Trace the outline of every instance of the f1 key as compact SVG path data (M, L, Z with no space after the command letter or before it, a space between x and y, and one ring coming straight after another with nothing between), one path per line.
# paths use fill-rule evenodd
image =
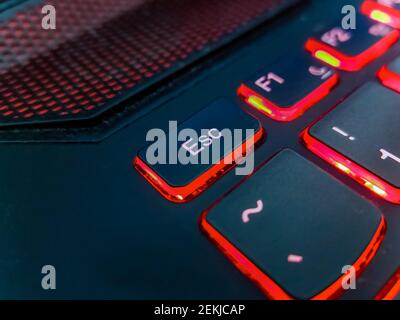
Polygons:
M198 195L236 164L242 161L240 175L250 174L255 164L250 162L253 149L263 136L264 132L259 122L241 109L225 99L221 99L214 102L178 126L170 124L168 136L161 134L160 129L155 129L154 142L139 152L134 161L134 166L164 197L173 202L186 202Z
M293 151L284 150L253 175L204 213L201 222L202 228L208 235L242 272L251 279L272 299L328 299L337 297L342 292L343 268L351 266L358 277L374 256L384 236L385 224L383 217L378 209L351 190Z
M333 67L347 71L358 71L372 61L385 53L397 40L399 36L399 32L384 24L373 21L361 14L357 16L357 25L356 29L345 30L339 25L333 27L327 30L315 38L310 38L306 43L305 47L315 57Z
M321 120L304 133L304 139L308 148L316 154L330 163L355 180L381 197L393 203L400 204L400 103L400 95L393 91L376 83L368 83L359 89Z
M274 63L259 72L242 84L238 90L238 95L249 105L277 121L291 121L301 116L306 110L314 105L328 94L337 83L339 79L337 72L333 69L320 63L304 52L301 52L297 55Z

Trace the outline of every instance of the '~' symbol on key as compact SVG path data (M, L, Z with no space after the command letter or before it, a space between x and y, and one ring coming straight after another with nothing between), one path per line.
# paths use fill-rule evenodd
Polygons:
M258 200L257 203L257 207L253 208L251 208L247 209L242 212L242 219L243 223L247 223L246 224L250 222L250 215L256 214L260 213L263 209L263 204L262 200Z

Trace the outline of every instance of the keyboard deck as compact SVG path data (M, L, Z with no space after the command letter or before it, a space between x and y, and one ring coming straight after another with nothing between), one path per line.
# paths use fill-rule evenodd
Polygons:
M400 112L396 113L396 64L392 63L400 54L400 48L394 31L372 28L372 35L364 28L358 29L350 44L334 48L321 45L321 37L341 21L341 8L350 3L360 8L363 0L307 1L255 30L201 63L195 71L181 77L185 79L144 104L141 113L127 117L104 138L93 142L67 143L54 141L0 144L0 174L2 181L0 208L4 215L0 223L0 250L3 254L0 265L0 297L17 298L234 299L288 298L282 293L292 292L291 297L310 299L335 280L330 264L364 257L363 272L357 280L357 289L334 294L338 299L366 299L383 298L398 278L400 255L399 155L399 129L395 124ZM230 170L184 203L173 202L144 178L131 164L146 144L146 133L153 128L168 129L168 121L184 122L222 98L245 111L260 123L266 135L255 149L255 164L259 171L245 181L248 188L242 188L243 178ZM249 236L237 229L255 221L256 215L242 223L223 216L231 202L239 204L245 199L261 209L251 191L259 186L280 195L274 206L296 222L280 220L277 214L271 217L282 232L294 232L295 226L304 223L304 230L310 228L306 243L298 243L292 252L284 245L274 252L264 252L262 258L252 245L256 243L260 248L277 238L261 239L262 225L253 227L254 242L247 241ZM267 275L269 279L258 277L258 287L241 272L249 271L226 258L214 243L221 247L233 245L256 266L250 273ZM296 199L288 209L280 189L278 172L286 167L298 187L300 182L293 178L303 170L309 173L304 180L303 190L290 189L286 199ZM303 274L302 280L308 279L312 265L301 251L311 246L320 250L319 254L309 258L321 265L323 277L299 287L292 275ZM40 288L40 267L46 264L56 265L59 288L52 292ZM316 66L310 72L321 80L317 81L305 72L303 87L291 86L290 80L298 80L304 61L312 55L331 63L330 67L314 59ZM305 267L306 271L286 270L277 262L270 266L265 254L281 254L290 268ZM348 247L344 250L328 240L330 234L347 234ZM272 96L268 88L289 85L288 93L300 98L293 102L282 92ZM322 216L326 233L319 229L317 213L305 211L301 205L313 208ZM214 215L205 231L204 212L215 205ZM322 89L310 99L301 101L305 92ZM374 46L378 41L380 45L363 57L357 54ZM209 240L211 228L218 231L218 239ZM355 207L366 214L351 218ZM362 62L345 58L356 53ZM271 178L271 182L259 178L263 173ZM237 94L241 84L249 90ZM269 67L291 65L287 70ZM269 198L262 203L268 213ZM270 288L275 288L280 294L274 296ZM375 116L369 105L377 106ZM305 48L310 37L316 40ZM254 85L265 72L266 78ZM369 30L375 24L366 20ZM261 280L268 285L259 289ZM298 241L294 235L286 241ZM374 89L379 94L367 96ZM320 178L322 191L317 186ZM334 215L336 209L342 218ZM340 221L349 223L343 227Z

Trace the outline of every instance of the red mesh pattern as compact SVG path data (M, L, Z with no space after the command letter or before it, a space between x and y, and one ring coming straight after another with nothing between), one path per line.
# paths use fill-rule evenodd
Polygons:
M103 23L117 16L126 11L134 8L144 2L144 0L83 0L79 1L63 0L55 0L49 3L56 8L56 12L57 30L48 31L42 30L42 19L41 8L48 3L45 0L40 6L32 5L2 25L0 25L0 37L4 37L4 46L0 46L0 75L15 65L21 64L31 58L58 46L62 43L75 38L86 31L92 30Z
M0 37L5 40L0 45L0 125L88 118L110 107L115 99L167 70L175 66L243 26L250 20L262 14L284 0L239 0L221 1L199 0L156 0L148 2L135 9L140 1L124 0L55 0L50 3L57 8L57 31L41 30L42 15L38 7L26 9L7 22L0 26Z

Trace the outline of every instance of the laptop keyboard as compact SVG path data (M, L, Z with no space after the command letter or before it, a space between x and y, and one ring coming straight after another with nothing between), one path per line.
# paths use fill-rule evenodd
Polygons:
M228 11L225 2L173 0L159 1L101 0L84 1L86 6L93 7L93 32L85 32L84 22L91 10L77 10L83 1L53 0L64 13L60 18L77 28L73 38L67 39L64 32L30 34L19 25L32 23L25 11L9 24L0 24L0 31L6 43L0 49L0 99L0 134L10 134L11 139L0 138L1 142L24 142L19 144L0 144L4 185L0 207L7 215L0 224L3 289L9 297L92 298L217 298L324 299L370 298L381 299L400 298L400 259L398 240L400 204L400 114L398 105L400 90L400 2L396 0L352 1L359 3L356 30L343 29L338 15L336 24L318 23L322 0L310 1L267 24L261 24L298 0L232 0ZM55 292L44 291L37 283L38 274L31 278L32 261L60 264L60 285ZM190 128L197 138L188 133L173 146L173 140L166 141L167 149L172 148L186 156L186 163L178 163L169 155L163 160L155 143L158 127L177 133ZM357 291L346 291L346 279L354 273L357 277ZM225 130L236 133L232 145L222 138ZM246 159L253 156L255 167L250 173L245 171ZM102 131L105 126L109 132L97 138L84 130ZM81 139L84 131L90 143L62 143ZM17 1L0 1L0 10ZM286 39L281 40L285 32L294 32ZM32 51L21 50L27 42ZM42 42L55 44L48 50ZM199 157L207 163L196 163Z
M383 216L375 206L325 173L293 151L286 150L279 153L203 213L200 227L231 261L271 299L331 299L339 296L342 290L343 266L350 265L358 275L369 265L383 240L386 228ZM385 11L386 19L375 11L365 10L376 5L380 11L381 3L368 1L362 11L370 16L360 15L357 20L359 24L356 30L344 30L339 24L323 31L318 35L309 38L297 54L282 58L274 64L260 68L259 72L238 83L237 95L261 116L270 117L278 123L294 121L331 93L339 82L343 71L358 72L385 53L399 39L399 32L389 26L399 12L396 5ZM366 83L303 132L299 138L310 151L369 190L371 196L381 198L391 203L400 204L400 140L398 103L400 83L399 61L395 61L379 71L375 82ZM188 184L170 184L148 167L138 166L136 160L136 167L157 190L173 202L177 195L164 187L186 188ZM218 179L210 179L204 170L202 192ZM214 176L220 179L226 167L214 164ZM188 201L198 196L199 192L179 195ZM187 169L175 167L173 176L178 177ZM268 127L266 127L266 141L261 142L268 144ZM160 181L165 185L162 189L155 181ZM398 287L398 281L391 280L394 287ZM209 127L206 120L200 126Z

